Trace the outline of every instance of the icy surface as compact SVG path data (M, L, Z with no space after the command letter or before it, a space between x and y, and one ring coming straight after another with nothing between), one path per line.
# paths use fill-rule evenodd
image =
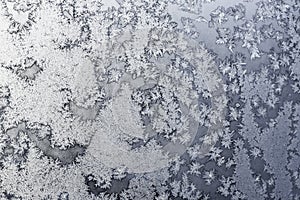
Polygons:
M258 200L268 199L281 200L300 200L300 4L298 0L106 0L99 1L70 0L0 0L0 199L13 199L36 200L45 199L70 200L97 199L146 200L185 199L206 200L241 199Z

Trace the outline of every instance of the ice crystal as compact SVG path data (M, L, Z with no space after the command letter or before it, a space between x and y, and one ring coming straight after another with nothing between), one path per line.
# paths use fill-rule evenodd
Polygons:
M299 199L300 179L300 139L300 83L299 52L300 37L299 2L295 0L226 1L202 0L121 0L103 1L63 0L58 1L18 0L0 0L0 199L153 199L157 200L170 199Z

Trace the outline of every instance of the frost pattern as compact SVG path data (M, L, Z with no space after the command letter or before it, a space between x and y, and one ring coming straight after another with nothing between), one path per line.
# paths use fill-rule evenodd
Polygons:
M75 0L44 1L30 0L0 0L0 199L140 199L190 199L194 200L223 199L300 199L300 80L299 55L300 31L299 0L226 1L216 0L136 0L91 1Z

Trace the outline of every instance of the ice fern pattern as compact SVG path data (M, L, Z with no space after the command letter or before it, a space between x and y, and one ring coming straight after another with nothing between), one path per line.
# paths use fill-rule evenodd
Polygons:
M242 199L257 200L300 200L300 2L296 0L170 0L88 0L0 0L0 199L39 200L101 200L157 200L176 199L199 200L238 200Z

